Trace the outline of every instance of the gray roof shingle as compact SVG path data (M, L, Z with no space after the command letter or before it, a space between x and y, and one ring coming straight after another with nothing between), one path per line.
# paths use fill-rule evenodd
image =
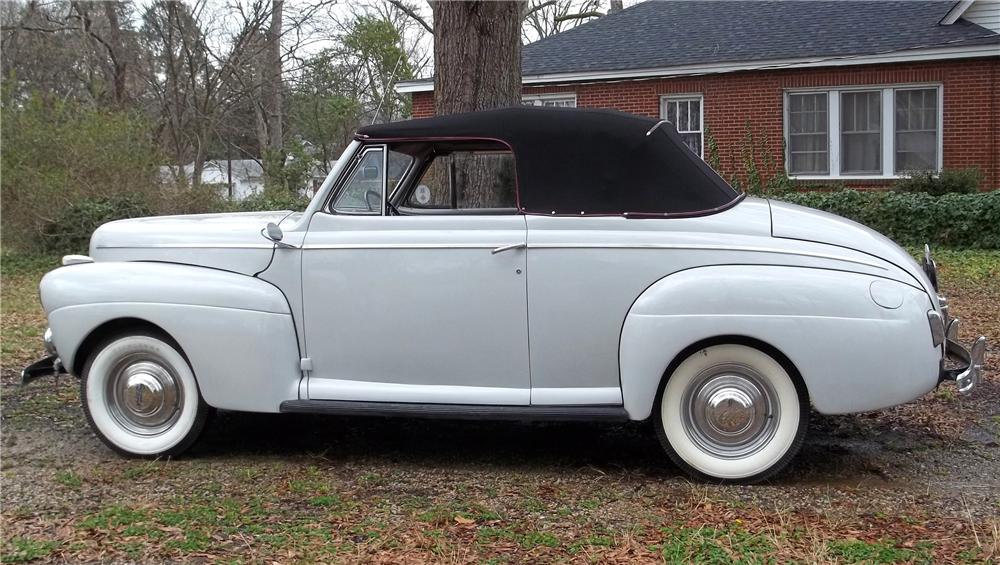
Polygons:
M527 76L580 72L621 71L731 62L744 62L813 57L826 58L880 54L911 49L971 45L997 44L1000 56L1000 36L985 28L960 20L950 27L938 24L955 2L871 1L648 1L528 45L523 48L522 75Z

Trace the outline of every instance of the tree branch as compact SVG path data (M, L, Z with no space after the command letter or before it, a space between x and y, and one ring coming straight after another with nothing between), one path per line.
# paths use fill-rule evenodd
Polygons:
M427 31L432 35L434 34L433 28L418 14L411 7L406 5L402 0L386 0L391 4L418 23Z
M554 21L559 22L576 19L583 19L595 17L600 17L604 15L603 13L596 11L592 11L588 12L584 12L576 14L568 14L554 17Z
M556 0L548 0L537 5L530 7L526 5L524 13L522 15L522 20L527 18L533 14L549 6L552 6L556 4Z

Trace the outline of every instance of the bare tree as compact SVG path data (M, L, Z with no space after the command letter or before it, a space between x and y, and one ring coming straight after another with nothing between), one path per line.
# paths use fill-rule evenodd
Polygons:
M125 107L130 101L135 86L130 82L130 69L135 56L135 37L124 28L123 20L128 17L130 5L111 1L91 2L71 1L46 4L31 2L21 5L14 3L4 3L3 24L4 75L9 75L11 71L19 72L26 80L47 84L53 92L65 91L68 87L80 93L87 92L93 101L115 107ZM73 61L59 60L59 56L70 57ZM67 81L71 78L77 78L79 82ZM53 73L44 79L46 73Z
M150 113L157 119L159 135L169 149L178 168L188 161L193 161L192 182L199 185L209 146L227 115L237 102L251 95L243 82L237 78L255 60L264 48L254 42L271 13L266 10L254 10L222 43L223 47L212 47L208 34L207 15L202 4L189 5L163 0L151 4L143 16L142 35L148 59L141 72L154 102Z
M587 21L605 15L601 10L602 0L531 0L526 6L523 19L522 38L526 44L567 30ZM608 13L621 9L621 0L612 0Z

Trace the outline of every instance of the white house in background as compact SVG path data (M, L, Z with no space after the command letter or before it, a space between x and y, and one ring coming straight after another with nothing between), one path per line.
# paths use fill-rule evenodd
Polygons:
M242 160L210 160L205 162L201 176L201 184L217 185L222 196L241 201L264 190L263 168L259 162L250 158ZM305 196L311 197L314 191L322 184L328 172L320 163L313 168L311 176L301 190ZM179 175L175 174L175 166L160 166L160 180L165 183L172 183ZM194 163L183 166L183 173L190 183L193 175ZM334 165L336 161L331 161L330 166Z

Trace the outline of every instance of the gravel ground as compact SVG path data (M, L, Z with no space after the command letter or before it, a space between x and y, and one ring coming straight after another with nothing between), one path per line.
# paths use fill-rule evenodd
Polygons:
M114 455L88 430L80 409L76 378L45 380L23 387L16 383L18 366L41 352L32 346L3 350L0 518L4 561L149 562L168 560L255 562L594 562L801 560L811 562L990 562L1000 554L1000 349L1000 282L945 280L955 314L967 321L961 334L965 341L983 332L990 340L985 383L969 397L956 396L948 385L913 403L887 410L851 416L813 416L806 445L788 470L767 484L749 487L692 484L667 462L647 425L475 423L219 413L190 455L173 461L130 461ZM5 340L11 325L42 324L38 314L4 312Z

